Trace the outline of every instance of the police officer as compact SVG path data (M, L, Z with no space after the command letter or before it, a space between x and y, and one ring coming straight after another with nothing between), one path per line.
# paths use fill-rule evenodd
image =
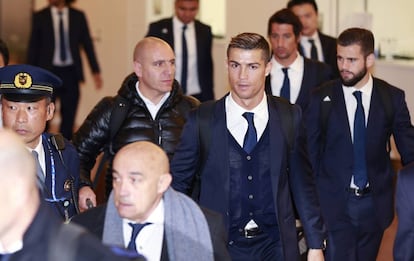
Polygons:
M54 117L55 105L53 101L54 90L62 85L61 79L48 71L35 66L25 65L10 65L0 69L0 89L2 109L3 126L13 130L22 137L27 147L32 153L38 163L37 172L39 189L46 202L53 208L58 215L67 220L77 213L77 205L79 174L79 161L76 150L71 144L60 135L54 135L45 132L46 123Z

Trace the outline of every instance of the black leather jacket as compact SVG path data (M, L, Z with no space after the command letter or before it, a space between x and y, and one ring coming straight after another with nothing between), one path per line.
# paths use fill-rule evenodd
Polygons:
M169 158L172 158L175 148L179 141L182 129L186 121L188 113L199 105L199 101L192 97L183 95L182 91L177 81L174 81L171 93L158 112L155 119L153 119L144 102L138 94L136 90L136 84L138 77L134 74L127 76L117 94L128 100L130 105L126 116L115 136L112 142L113 154L118 151L122 146L135 141L143 140L150 141L162 147L166 152ZM109 124L112 111L115 105L115 97L105 97L95 106L74 136L73 143L77 149L80 161L81 185L91 185L90 173L95 164L97 156L103 151L106 145L110 143L110 128ZM109 158L111 163L113 155Z

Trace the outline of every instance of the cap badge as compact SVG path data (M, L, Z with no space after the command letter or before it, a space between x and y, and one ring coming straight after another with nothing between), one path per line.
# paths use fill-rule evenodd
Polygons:
M16 87L17 88L30 88L32 85L32 78L28 73L22 72L16 75L14 80L14 84Z

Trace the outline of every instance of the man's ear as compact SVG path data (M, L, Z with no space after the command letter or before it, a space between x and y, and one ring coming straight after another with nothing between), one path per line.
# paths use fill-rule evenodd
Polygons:
M135 74L139 77L137 78L141 78L142 74L142 67L141 63L140 63L136 61L134 61L133 64Z
M169 187L172 181L172 175L169 173L165 173L167 174L163 174L159 177L158 186L158 193L164 193Z
M375 61L375 57L374 53L369 54L366 58L366 60L367 68L370 68L374 66Z
M51 120L53 118L55 110L55 104L52 102L50 102L47 106L47 121Z

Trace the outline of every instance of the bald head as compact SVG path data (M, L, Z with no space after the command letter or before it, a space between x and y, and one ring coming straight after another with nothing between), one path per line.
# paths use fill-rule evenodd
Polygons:
M113 184L114 202L120 216L137 222L141 222L145 221L158 205L164 193L170 186L172 178L169 172L169 161L165 152L159 147L151 142L143 141L139 141L127 145L117 152L114 158L113 165Z
M145 38L138 42L135 47L133 57L134 61L143 62L146 56L150 55L154 50L164 49L172 52L173 54L173 51L171 47L168 43L161 39L156 37L145 37Z
M140 161L136 164L145 164L147 168L152 170L151 173L155 175L159 175L169 173L169 161L167 156L165 152L158 146L151 142L145 141L138 141L127 145L120 149L116 155L114 160L117 158L128 158L132 161L133 160Z
M167 93L171 91L173 86L175 74L175 55L171 47L164 41L155 37L147 37L140 41L136 46L134 52L134 59L133 64L135 73L139 79L139 85L140 95L141 95L150 100L155 104L158 104L165 95Z
M23 142L22 138L12 131L7 129L1 129L0 132L0 182L5 179L13 179L21 177L28 180L35 185L36 176L35 163L33 158L31 154L26 147L25 143Z
M10 130L4 129L0 129L0 204L1 208L0 215L0 240L3 247L7 250L13 242L14 243L18 240L22 240L24 232L32 221L40 202L39 192L36 183L36 170L34 158L26 147L21 137Z

